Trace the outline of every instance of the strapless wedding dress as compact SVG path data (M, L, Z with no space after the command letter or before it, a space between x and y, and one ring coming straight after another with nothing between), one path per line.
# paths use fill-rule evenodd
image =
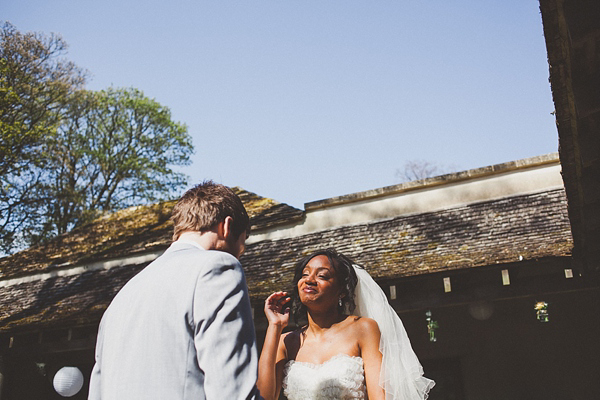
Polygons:
M365 400L366 392L363 361L361 357L351 356L344 354L339 354L322 364L315 364L291 360L287 362L284 368L284 374L283 385L284 393L288 400L345 400L356 399Z

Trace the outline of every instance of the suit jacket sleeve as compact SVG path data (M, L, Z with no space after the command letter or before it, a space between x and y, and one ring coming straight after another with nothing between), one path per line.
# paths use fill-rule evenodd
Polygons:
M212 266L205 269L198 279L194 295L193 310L195 343L198 363L204 374L204 388L207 400L218 399L249 399L260 398L256 386L258 366L258 357L256 347L254 325L252 319L250 303L244 274L240 263L233 256L215 251Z
M101 379L102 357L103 329L103 321L101 321L98 332L95 353L95 363L91 375L90 380L88 400L100 400L102 396L101 395Z

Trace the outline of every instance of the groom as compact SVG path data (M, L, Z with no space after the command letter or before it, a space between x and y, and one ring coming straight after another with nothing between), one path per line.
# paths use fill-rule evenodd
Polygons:
M174 242L163 254L127 283L115 297L102 318L96 346L96 362L91 376L89 400L146 399L260 399L256 386L258 361L249 299L244 274L238 259L245 249L245 242L250 229L249 217L240 199L227 187L209 181L188 190L174 207L172 218L174 225Z

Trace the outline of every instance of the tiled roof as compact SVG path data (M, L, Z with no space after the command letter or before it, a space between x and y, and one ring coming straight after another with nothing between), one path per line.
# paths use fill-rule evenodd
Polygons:
M172 209L177 201L168 201L162 203L128 208L100 218L87 225L55 238L47 243L0 259L0 280L34 273L51 271L66 265L78 265L115 258L125 257L136 254L161 250L166 248L172 240L173 227L170 218ZM252 229L257 230L304 217L303 211L236 187L233 190L240 196L251 218Z
M392 279L406 276L543 258L570 255L572 241L563 189L544 192L473 204L436 212L404 216L369 223L339 227L288 239L258 242L249 245L241 260L244 267L253 302L259 303L272 291L289 288L294 263L302 256L322 247L334 247L363 264L376 279ZM89 272L69 277L56 277L36 282L17 284L0 289L0 331L73 323L96 323L114 295L124 283L143 268L145 264Z
M248 248L242 259L253 296L264 297L273 291L289 288L293 273L293 264L303 256L323 247L334 247L364 266L377 279L391 279L407 276L548 257L571 255L572 240L564 191L563 189L473 204L441 211L398 217L366 224L352 225L318 232L290 239L259 242Z
M256 194L234 186L232 189L240 198L244 204L247 211L251 219L251 227L253 231L259 231L268 227L277 226L283 224L288 224L300 220L304 217L304 211L292 207L284 203L280 203L272 199L263 197Z
M14 329L23 330L33 330L41 327L54 326L82 325L98 323L103 313L112 299L125 283L143 269L146 264L96 271L92 271L73 276L52 278L42 281L37 281L0 288L0 332L9 331Z

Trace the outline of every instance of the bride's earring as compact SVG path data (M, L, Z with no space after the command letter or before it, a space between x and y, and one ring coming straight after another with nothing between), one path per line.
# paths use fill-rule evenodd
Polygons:
M343 305L342 299L340 296L338 303L341 308Z

